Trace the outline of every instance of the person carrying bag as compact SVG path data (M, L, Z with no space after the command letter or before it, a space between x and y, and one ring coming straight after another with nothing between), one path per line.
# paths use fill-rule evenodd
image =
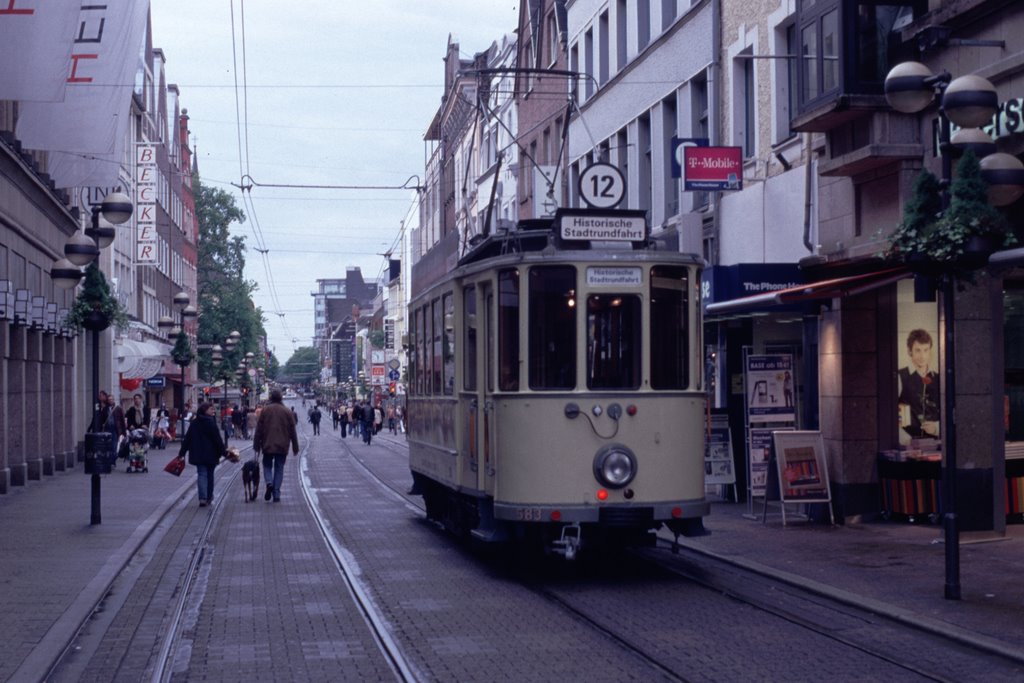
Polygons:
M199 506L204 507L213 502L215 469L221 458L229 456L217 425L213 403L206 402L199 406L196 417L191 423L182 443L178 458L182 460L187 453L189 464L196 466L198 477L198 490Z

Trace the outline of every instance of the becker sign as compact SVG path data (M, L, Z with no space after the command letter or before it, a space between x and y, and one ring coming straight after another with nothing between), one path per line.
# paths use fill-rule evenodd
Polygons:
M684 191L695 191L742 190L742 147L689 146L684 148Z

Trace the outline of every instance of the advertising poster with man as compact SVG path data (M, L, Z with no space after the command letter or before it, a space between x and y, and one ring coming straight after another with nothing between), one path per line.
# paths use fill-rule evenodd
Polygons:
M902 281L898 289L898 313L897 348L898 368L897 375L899 442L906 447L913 440L941 438L940 422L941 410L940 380L937 349L938 333L937 309L934 303L914 303L912 281Z

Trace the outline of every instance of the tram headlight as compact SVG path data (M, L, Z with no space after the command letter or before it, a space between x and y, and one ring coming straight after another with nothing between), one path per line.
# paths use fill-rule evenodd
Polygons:
M609 488L618 489L627 485L635 478L637 467L636 457L630 449L620 444L610 444L600 449L596 454L594 460L594 474L599 483Z

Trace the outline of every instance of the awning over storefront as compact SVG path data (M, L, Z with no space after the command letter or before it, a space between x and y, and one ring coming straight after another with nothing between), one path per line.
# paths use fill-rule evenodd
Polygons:
M819 281L720 302L708 304L705 309L708 316L741 313L817 300L824 300L860 294L911 276L911 271L905 267L900 266L862 274Z
M148 378L161 372L164 359L170 355L170 345L147 341L137 341L126 339L114 345L117 369L123 378Z

